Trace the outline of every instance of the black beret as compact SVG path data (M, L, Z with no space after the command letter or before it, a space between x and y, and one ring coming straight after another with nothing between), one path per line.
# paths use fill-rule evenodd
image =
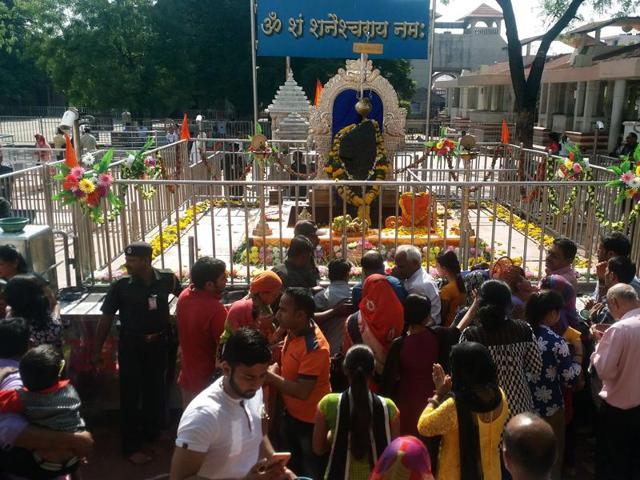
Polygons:
M125 255L137 257L151 257L153 249L151 245L145 242L133 242L126 247L124 251Z

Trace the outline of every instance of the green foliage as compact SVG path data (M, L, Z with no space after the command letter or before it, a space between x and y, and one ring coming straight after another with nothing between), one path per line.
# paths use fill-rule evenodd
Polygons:
M159 115L178 113L186 109L224 108L225 100L233 104L239 113L248 114L252 111L249 3L245 0L72 0L57 3L52 0L2 0L0 4L0 78L9 80L11 95L0 93L0 101L5 104L45 102L29 92L46 92L49 79L57 91L65 96L70 103L100 110L128 110L138 115L148 114ZM312 102L316 79L326 82L344 63L339 60L293 59L294 74ZM277 88L285 81L285 59L260 57L258 61L259 101L261 110L269 105ZM409 77L410 67L407 61L376 61L376 65L397 89L401 98L410 99L415 87Z

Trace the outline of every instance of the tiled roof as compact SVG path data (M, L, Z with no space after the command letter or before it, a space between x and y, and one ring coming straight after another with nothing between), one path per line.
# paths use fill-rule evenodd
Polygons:
M474 10L457 21L465 20L468 18L502 18L503 16L502 12L495 9L484 3L483 3Z

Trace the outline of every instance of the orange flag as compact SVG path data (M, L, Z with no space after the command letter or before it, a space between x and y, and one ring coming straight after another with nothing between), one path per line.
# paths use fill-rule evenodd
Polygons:
M509 130L507 123L505 119L503 119L502 125L501 136L501 140L502 144L508 144L510 139Z
M78 160L77 159L75 150L71 142L69 135L65 133L65 164L67 167L72 168L79 166Z
M190 137L187 114L185 113L184 112L183 121L181 127L180 139L183 140L188 140L191 138Z
M323 86L321 82L317 79L316 84L315 95L314 106L318 106L320 101L321 95L323 90Z

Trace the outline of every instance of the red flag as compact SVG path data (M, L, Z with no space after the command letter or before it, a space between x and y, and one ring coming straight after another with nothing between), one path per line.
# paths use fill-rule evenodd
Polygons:
M502 125L501 136L501 140L502 144L508 144L510 139L509 130L507 123L505 119L503 119Z
M318 106L320 101L321 95L323 90L323 86L321 82L317 79L316 84L315 95L314 106Z
M65 164L67 167L72 168L79 166L78 160L77 159L75 150L71 142L69 135L65 133L64 138L65 136ZM77 138L76 141L80 141Z
M183 140L188 140L191 138L190 137L187 114L185 113L184 112L183 121L181 127L180 139Z

